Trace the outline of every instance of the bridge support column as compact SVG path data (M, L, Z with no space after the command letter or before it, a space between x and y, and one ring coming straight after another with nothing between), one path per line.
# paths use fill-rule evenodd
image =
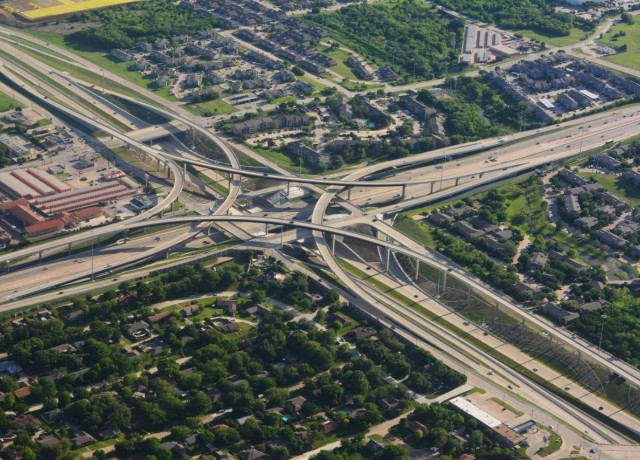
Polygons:
M185 161L183 164L183 176L185 177L185 181L187 177L187 166Z
M167 166L167 179L171 180L171 170L168 164Z
M455 181L455 182L456 187L459 183L459 178L456 178Z
M480 174L479 172L479 178L482 178L484 173L485 172L481 172Z
M128 236L128 231L126 228L124 231L124 244L127 244Z
M445 270L443 278L442 292L444 292L446 289L447 276L447 272Z
M6 272L8 275L10 268L10 261L8 260L4 262L4 263L6 267Z
M68 253L70 256L71 252L72 245L70 242L68 245Z
M386 253L385 268L385 272L389 273L389 266L391 250L390 248L386 248Z
M406 187L408 186L404 185L402 187L402 199L405 199L406 193Z
M206 229L206 235L207 237L210 236L210 232L211 226L207 226Z
M289 197L290 193L290 189L291 183L289 180L287 183L287 197Z
M433 193L434 187L435 182L431 182L431 186L430 191L431 195Z
M97 238L97 242L96 247L99 248L100 246L101 240L101 236L98 236Z
M228 179L228 190L231 190L232 182L232 177L234 176L230 175Z
M419 259L416 259L416 267L415 271L414 280L418 280L419 273L420 261Z
M332 237L332 242L331 253L335 255L335 247L336 237L334 234Z
M265 235L268 235L268 223L265 223Z
M43 261L42 260L42 251L39 251L39 262Z
M157 161L157 165L156 172L159 172L160 171L160 167L161 163L159 160L155 160Z
M168 259L169 257L170 249L167 249L165 252L165 258Z
M348 200L352 199L351 198L351 186L349 186L348 189Z

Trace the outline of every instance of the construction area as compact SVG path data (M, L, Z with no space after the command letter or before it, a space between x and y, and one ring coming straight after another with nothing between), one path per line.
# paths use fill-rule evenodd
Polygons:
M84 11L139 1L140 0L83 0L79 1L69 0L36 0L32 1L24 0L5 0L2 7L6 12L19 17L28 21L40 21L44 19L56 16L65 16Z

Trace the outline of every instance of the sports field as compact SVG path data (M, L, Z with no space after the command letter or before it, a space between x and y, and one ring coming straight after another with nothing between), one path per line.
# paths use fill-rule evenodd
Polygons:
M25 3L25 9L14 6L10 7L12 12L16 13L30 20L36 20L51 16L64 15L83 11L139 1L140 0L86 0L82 1L64 0L56 0L43 2L35 1L30 1ZM6 5L4 9L9 9Z

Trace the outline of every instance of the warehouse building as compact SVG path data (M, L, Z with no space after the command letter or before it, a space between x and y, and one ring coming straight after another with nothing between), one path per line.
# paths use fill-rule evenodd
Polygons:
M73 190L47 197L37 199L35 203L40 210L50 216L62 211L71 211L97 205L100 203L135 195L137 192L137 187L134 189L127 185L122 180L116 182L106 183L88 187L83 189Z
M30 169L19 169L8 172L4 172L0 173L0 188L13 198L21 198L34 199L70 190L71 188L54 176L44 171Z

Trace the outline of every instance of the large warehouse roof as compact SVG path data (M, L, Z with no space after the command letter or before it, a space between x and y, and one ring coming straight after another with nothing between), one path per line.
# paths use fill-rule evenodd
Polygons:
M11 195L16 198L27 197L36 198L40 196L41 194L25 184L15 177L8 172L0 172L0 185Z
M54 189L59 192L69 191L71 188L68 184L64 183L55 176L47 172L42 170L32 169L28 169L29 174L36 177L53 188Z
M26 171L21 169L12 170L11 174L30 187L40 193L38 195L50 195L56 193L56 190L51 187L36 177L30 174Z
M448 402L466 414L475 419L483 425L490 428L495 428L502 424L502 422L478 407L470 401L462 397L456 397Z

